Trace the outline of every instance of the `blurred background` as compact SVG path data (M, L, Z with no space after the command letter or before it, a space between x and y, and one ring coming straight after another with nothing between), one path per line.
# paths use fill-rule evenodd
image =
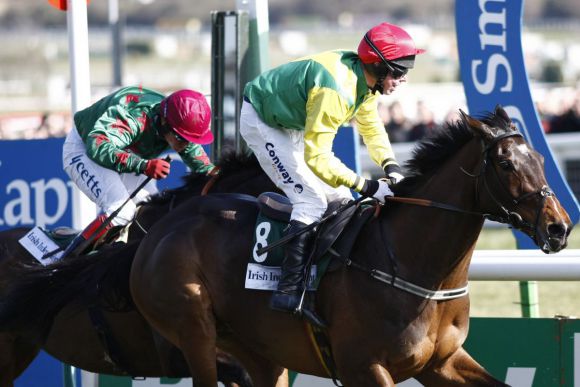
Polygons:
M454 1L392 0L387 1L365 0L269 0L270 42L270 67L310 53L339 48L355 50L361 37L370 27L383 21L403 25L427 52L416 61L416 68L410 73L409 82L392 96L384 97L379 109L393 142L413 142L447 118L453 118L457 108L465 106L463 89L460 83L455 31ZM50 7L46 0L0 0L0 139L40 138L65 135L70 125L70 92L66 13ZM123 44L122 85L140 85L167 93L180 88L192 88L210 95L211 10L235 10L235 0L196 1L182 0L118 0ZM533 95L546 133L580 131L580 2L576 0L526 0L524 15L524 51ZM107 1L92 0L88 8L91 82L93 101L115 88L111 51L112 42Z

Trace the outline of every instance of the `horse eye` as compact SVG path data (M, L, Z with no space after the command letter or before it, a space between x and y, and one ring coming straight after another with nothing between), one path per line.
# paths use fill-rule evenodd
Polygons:
M502 169L508 171L514 170L514 166L512 162L509 160L501 160L503 161L499 161L499 164Z

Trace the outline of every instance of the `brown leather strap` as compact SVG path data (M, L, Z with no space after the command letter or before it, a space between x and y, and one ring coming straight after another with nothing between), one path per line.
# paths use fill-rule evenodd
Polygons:
M200 195L203 196L207 195L209 191L215 184L217 180L218 180L220 167L214 167L207 175L211 177L210 178L203 188Z

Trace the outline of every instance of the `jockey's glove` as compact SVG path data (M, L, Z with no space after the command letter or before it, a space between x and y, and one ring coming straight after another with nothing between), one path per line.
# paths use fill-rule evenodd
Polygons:
M395 196L389 187L389 185L385 179L380 179L378 180L365 180L363 187L360 191L360 195L367 197L372 197L378 200L384 204L386 196Z
M167 177L170 171L170 164L168 161L161 159L152 159L147 162L145 169L143 173L149 177L156 179L161 179Z
M400 166L396 164L390 164L386 166L385 166L384 170L386 175L386 177L390 185L392 184L396 184L403 180L404 179L404 175L402 174L402 170Z

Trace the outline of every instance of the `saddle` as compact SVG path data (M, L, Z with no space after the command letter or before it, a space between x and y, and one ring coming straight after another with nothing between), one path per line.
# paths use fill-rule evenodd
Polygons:
M317 226L313 245L310 255L310 262L309 266L313 264L317 266L316 275L313 283L308 285L316 289L322 276L329 268L333 270L339 267L342 262L333 261L332 256L348 256L362 228L374 214L374 206L362 202L341 211L337 211L347 203L340 201L330 202L323 218L336 211L336 215L321 223ZM259 195L257 202L260 213L258 223L266 218L279 223L278 228L282 229L289 223L292 206L288 198L282 195L270 191ZM275 249L271 251L282 255L281 249ZM281 263L282 257L279 257L277 263Z

